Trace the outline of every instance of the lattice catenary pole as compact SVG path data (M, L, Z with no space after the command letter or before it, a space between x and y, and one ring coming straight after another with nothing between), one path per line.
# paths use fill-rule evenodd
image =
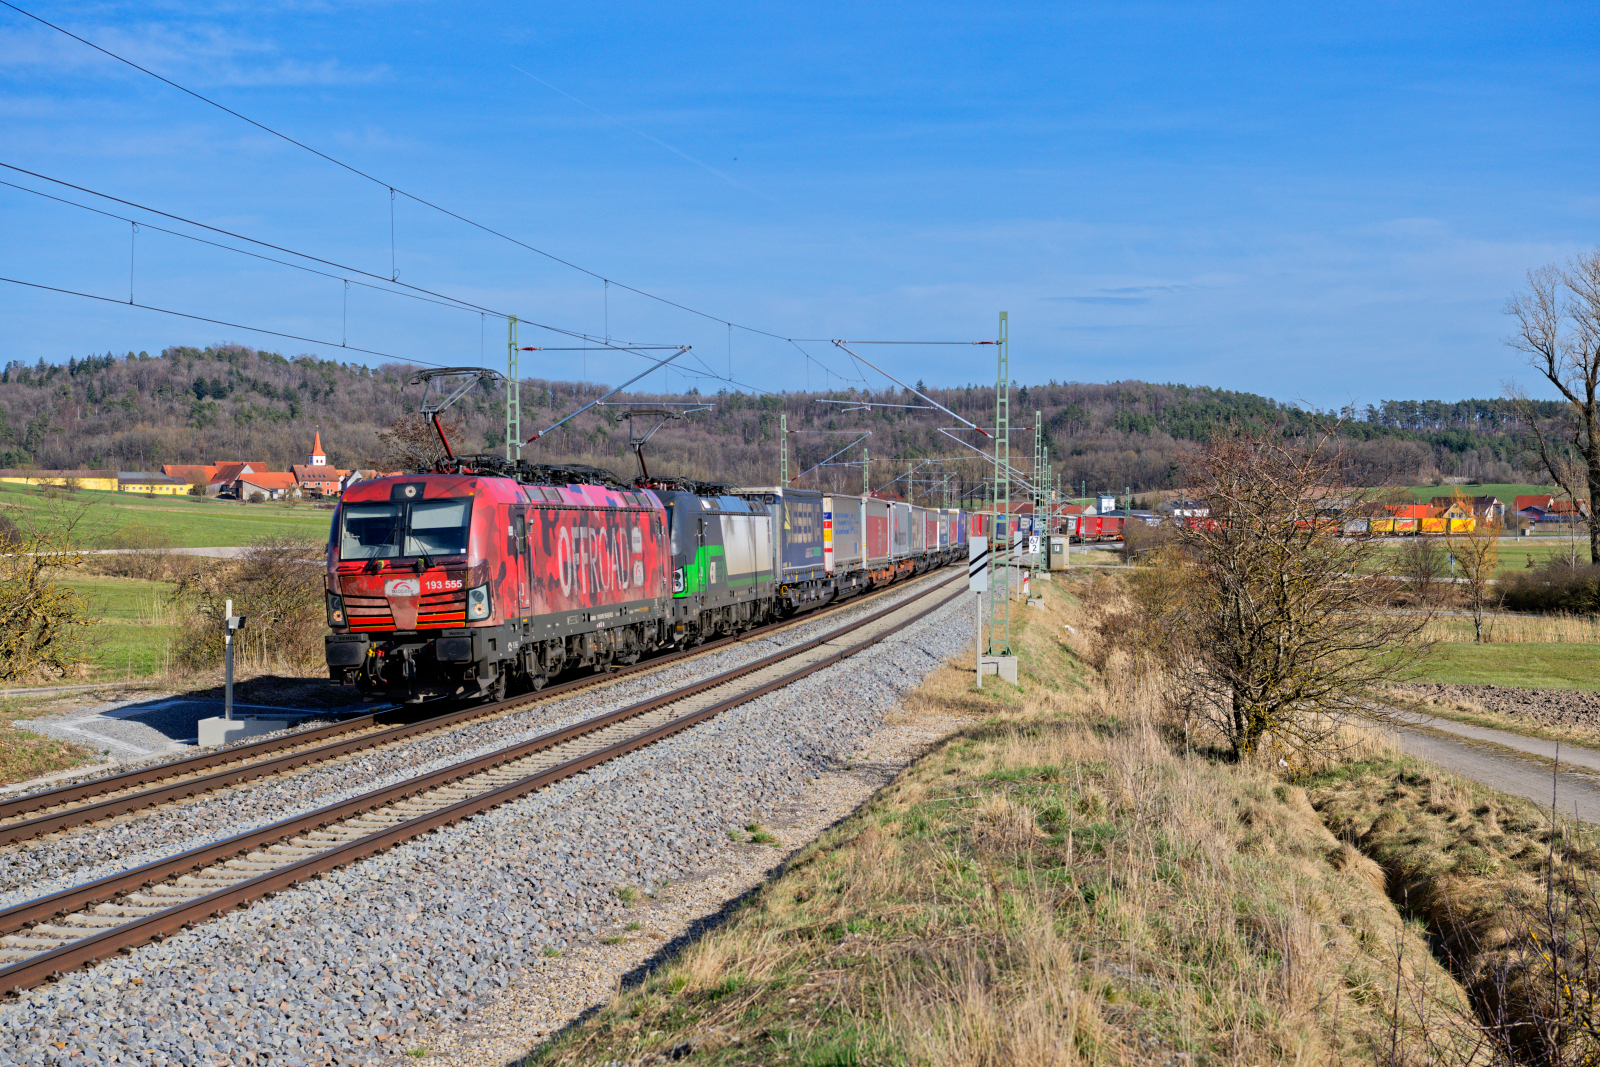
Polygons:
M1010 655L1010 554L1009 550L1010 476L1009 449L1009 371L1008 313L1001 311L999 315L997 346L997 380L992 527L990 531L990 565L988 655Z
M787 421L786 413L781 413L780 418L780 486L787 486L789 479L789 461Z
M520 432L520 390L518 324L517 316L510 316L508 320L508 365L506 389L506 459L510 462L517 462L520 458L521 439Z
M1041 574L1044 569L1043 562L1048 551L1048 541L1044 530L1041 526L1041 512L1047 510L1044 448L1042 429L1042 412L1036 409L1034 424L1034 461L1032 498L1033 502L1032 512L1031 535L1039 540L1040 552L1031 553L1032 579L1029 587L1032 599L1042 598Z

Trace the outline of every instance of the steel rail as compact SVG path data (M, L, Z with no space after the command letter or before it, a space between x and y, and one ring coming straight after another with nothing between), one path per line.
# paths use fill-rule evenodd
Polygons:
M806 612L807 618L788 618L738 634L657 656L592 677L580 678L490 704L464 709L323 745L303 747L322 738L357 732L374 726L380 711L318 728L160 764L0 802L0 820L146 784L178 779L170 784L0 825L0 845L10 844L287 771L475 720L508 712L641 671L650 670L771 633L819 617ZM234 763L240 764L203 777L186 777L205 770ZM852 598L825 610L831 611L863 603L862 599ZM245 762L284 748L293 750L279 757Z
M264 894L290 887L309 875L326 871L523 795L674 734L819 671L889 637L962 595L958 591L855 644L757 687L518 780L208 894L0 968L0 989L22 990L68 970L171 933L199 920L245 904ZM959 574L917 595L798 646L667 693L435 772L163 860L0 911L0 933L10 933L277 842L281 842L564 743L728 683L912 607L960 578Z

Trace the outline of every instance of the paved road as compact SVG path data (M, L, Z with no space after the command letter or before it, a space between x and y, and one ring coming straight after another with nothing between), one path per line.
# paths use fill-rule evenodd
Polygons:
M224 546L226 547L183 547L160 550L174 554L218 558L241 558L250 550L246 547ZM137 549L105 549L101 550L90 550L87 554L123 554L141 551Z
M1418 719L1416 726L1395 726L1388 731L1402 750L1464 777L1514 795L1522 796L1548 808L1554 784L1558 811L1583 821L1600 824L1600 751L1557 743L1501 731L1439 719Z

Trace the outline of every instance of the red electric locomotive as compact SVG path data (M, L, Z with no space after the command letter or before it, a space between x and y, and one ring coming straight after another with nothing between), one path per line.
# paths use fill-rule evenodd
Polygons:
M517 478L476 473L431 473L375 479L350 487L335 513L327 551L327 660L332 678L358 686L364 694L413 701L440 697L501 699L511 685L535 688L567 668L635 662L643 653L672 643L667 609L672 593L665 510L654 492L598 484L536 485Z

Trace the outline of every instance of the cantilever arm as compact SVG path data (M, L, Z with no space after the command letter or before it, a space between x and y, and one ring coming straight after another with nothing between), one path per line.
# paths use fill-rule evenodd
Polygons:
M690 351L692 346L682 346L673 355L664 360L654 361L654 365L592 402L583 406L544 429L533 434L523 444L529 444L552 431L583 412L620 392L627 387L655 370L665 366Z

